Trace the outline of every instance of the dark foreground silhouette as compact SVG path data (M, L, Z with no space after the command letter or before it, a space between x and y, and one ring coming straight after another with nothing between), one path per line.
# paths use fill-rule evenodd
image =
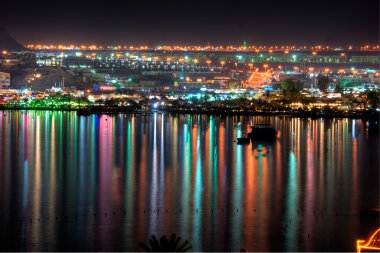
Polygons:
M180 237L175 234L171 234L169 241L165 235L161 236L161 237L159 241L156 239L155 235L151 235L151 236L148 243L144 243L140 242L139 245L142 250L146 252L186 252L190 249L192 248L188 240L181 242L181 237Z

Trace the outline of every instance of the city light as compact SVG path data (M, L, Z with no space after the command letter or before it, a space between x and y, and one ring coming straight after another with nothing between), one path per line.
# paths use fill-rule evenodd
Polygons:
M331 51L332 46L327 45L307 46L285 45L268 46L264 45L260 46L230 46L226 47L222 46L190 46L170 45L150 47L146 46L126 46L128 45L113 47L115 46L99 45L45 45L40 43L38 44L27 44L26 47L33 50L65 50L69 51L82 50L96 51L107 50L119 51L122 50L145 51L155 50L156 51L205 51L228 52L242 52L244 51L257 53L261 51L270 53L281 52L287 54L292 51L311 51L314 56L318 53L316 52ZM340 47L344 50L350 51L354 50L365 51L380 51L380 45L364 45L355 47L351 46L345 47Z
M6 1L1 2L0 60L0 252L41 252L46 251L87 252L325 252L380 251L379 205L380 93L380 47L378 25L379 1L239 1L226 3L214 0L192 1L60 1Z

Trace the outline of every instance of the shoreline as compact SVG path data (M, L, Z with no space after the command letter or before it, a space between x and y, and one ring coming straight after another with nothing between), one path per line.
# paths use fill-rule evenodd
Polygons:
M158 113L178 114L205 115L232 116L279 116L295 118L310 118L314 119L323 118L329 119L334 118L339 118L358 119L380 121L380 112L372 110L370 111L331 111L315 110L311 111L299 110L264 111L244 110L205 110L177 109L146 110L134 110L122 108L29 108L31 107L23 108L14 108L0 107L0 111L24 111L71 111L76 112L80 116L86 116L96 114L106 114L110 115L117 114L135 114L144 115Z

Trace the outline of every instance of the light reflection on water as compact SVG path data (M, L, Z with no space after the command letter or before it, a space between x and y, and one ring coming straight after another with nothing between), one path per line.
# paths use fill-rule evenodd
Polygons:
M379 137L367 135L365 123L360 120L337 119L331 120L307 120L282 117L225 117L193 115L172 116L163 114L144 116L123 115L78 117L74 112L8 111L0 115L0 239L3 243L0 250L41 251L69 250L74 251L114 251L137 250L138 241L147 241L147 236L176 233L189 240L196 251L234 251L244 248L250 251L355 251L355 239L365 236L379 221L360 219L359 211L379 206ZM279 139L273 143L265 143L262 152L257 149L257 143L246 146L235 145L235 139L248 132L251 124L269 122L279 131Z

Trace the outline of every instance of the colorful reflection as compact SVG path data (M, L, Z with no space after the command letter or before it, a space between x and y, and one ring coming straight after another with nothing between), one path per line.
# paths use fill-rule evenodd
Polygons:
M0 115L0 239L7 242L2 249L24 251L138 251L138 241L144 241L152 234L158 235L176 233L190 241L195 251L237 251L243 248L250 251L355 251L354 240L367 231L373 221L360 219L359 211L379 206L379 191L378 160L379 136L366 135L364 121L343 119L327 120L308 120L279 117L224 117L200 115L181 115L173 116L164 114L140 115L95 115L78 117L75 112L8 111ZM279 139L272 143L256 143L246 146L236 145L235 139L249 132L249 125L262 122L271 123L279 132Z

